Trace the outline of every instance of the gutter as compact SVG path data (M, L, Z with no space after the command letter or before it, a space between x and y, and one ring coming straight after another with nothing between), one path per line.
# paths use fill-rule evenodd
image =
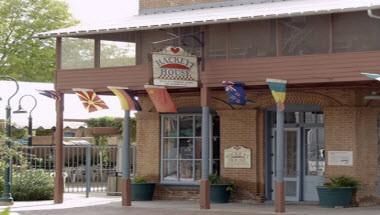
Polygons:
M372 9L368 9L367 12L368 16L375 19L380 19L380 16L378 15L376 15L374 14Z

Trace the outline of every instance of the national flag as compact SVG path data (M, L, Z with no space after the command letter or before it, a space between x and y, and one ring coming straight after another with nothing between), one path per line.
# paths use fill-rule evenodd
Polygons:
M274 98L278 108L280 111L284 111L285 109L286 91L286 87L287 81L285 80L271 79L267 79L266 81L268 84L272 94L273 98Z
M144 86L149 96L155 107L157 112L164 113L176 113L177 111L176 107L170 96L170 95L165 87L161 86L146 85Z
M58 94L55 90L37 90L39 94L40 94L49 98L57 100L60 100L60 96Z
M373 79L379 81L380 81L380 74L370 73L361 73L361 74L366 76L371 79Z
M108 86L108 90L109 88L118 98L120 102L122 109L126 110L130 110L141 111L142 109L140 105L132 91L127 88L118 87Z
M246 105L247 101L247 99L246 92L244 88L245 84L242 82L223 81L222 84L223 84L228 97L228 103L238 105Z
M93 90L89 89L73 89L73 90L77 96L78 96L86 110L91 113L92 112L99 111L97 110L109 109L107 105L105 103Z

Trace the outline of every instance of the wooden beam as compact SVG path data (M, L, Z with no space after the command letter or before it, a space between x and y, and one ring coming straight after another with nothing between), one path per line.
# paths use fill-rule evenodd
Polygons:
M56 69L54 75L54 79L56 85L57 82L57 71L62 69L62 39L61 37L57 37L56 40L56 48L55 52L56 56Z
M209 106L211 95L210 97L211 92L210 94L210 88L209 88L206 86L202 86L201 89L201 106L203 107L207 107Z
M329 17L329 52L330 54L333 53L334 48L333 45L334 47L334 43L333 39L334 41L333 28L334 30L333 21L333 14L330 14Z
M94 68L99 68L101 67L100 63L101 53L101 41L98 36L94 41Z
M276 56L282 56L281 43L281 33L280 20L278 19L276 19L276 46Z

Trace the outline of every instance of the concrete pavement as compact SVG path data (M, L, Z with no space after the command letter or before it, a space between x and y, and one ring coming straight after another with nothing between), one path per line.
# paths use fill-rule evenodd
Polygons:
M103 195L98 195L85 198L83 194L65 194L65 203L56 205L51 201L27 202L16 202L12 207L12 212L22 215L74 215L78 214L93 215L117 215L121 214L132 215L212 215L216 214L225 215L263 215L274 214L272 204L244 204L240 203L218 204L213 204L211 210L200 210L197 202L193 201L163 201L141 202L134 202L132 207L121 207L120 197L110 197ZM328 209L313 205L293 205L287 205L287 214L296 215L319 215L323 214L330 215L380 215L380 206L352 208L340 208Z

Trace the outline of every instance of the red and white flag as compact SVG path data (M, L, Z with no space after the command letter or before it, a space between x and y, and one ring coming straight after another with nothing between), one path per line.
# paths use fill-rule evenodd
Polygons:
M77 96L78 96L86 110L91 113L92 112L99 111L97 110L109 109L107 105L105 103L93 90L89 89L73 89L73 90Z

